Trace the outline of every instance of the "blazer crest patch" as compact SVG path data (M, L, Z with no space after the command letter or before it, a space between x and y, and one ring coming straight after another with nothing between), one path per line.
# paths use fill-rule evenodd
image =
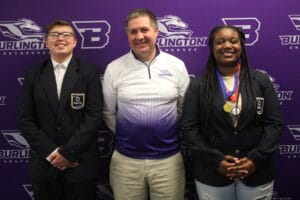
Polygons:
M263 113L264 105L264 98L262 97L256 97L256 104L257 114L260 115Z
M71 107L74 109L80 109L84 107L85 105L85 94L83 93L71 93Z

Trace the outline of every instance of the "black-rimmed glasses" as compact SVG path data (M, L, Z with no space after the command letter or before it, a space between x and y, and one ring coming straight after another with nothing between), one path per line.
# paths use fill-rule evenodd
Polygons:
M53 39L54 39L54 40L59 38L60 34L61 35L63 39L68 40L72 38L73 38L73 33L69 32L51 32L48 34L48 38Z

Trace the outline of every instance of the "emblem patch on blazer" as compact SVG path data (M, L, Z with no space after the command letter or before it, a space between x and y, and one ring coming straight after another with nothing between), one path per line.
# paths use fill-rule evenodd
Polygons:
M85 105L85 94L83 93L71 93L71 107L74 109L80 109L84 107Z
M262 97L256 97L256 104L257 114L260 115L263 113L264 103L264 98Z

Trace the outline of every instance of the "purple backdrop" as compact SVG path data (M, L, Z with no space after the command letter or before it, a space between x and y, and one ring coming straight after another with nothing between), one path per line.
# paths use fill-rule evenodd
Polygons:
M284 130L279 150L275 156L278 172L273 199L298 200L300 196L299 186L300 174L298 170L300 162L300 119L298 115L300 100L300 8L300 0L275 0L267 2L255 0L229 0L225 1L215 0L205 0L201 1L191 0L104 0L66 1L54 0L47 2L35 0L13 0L1 2L0 13L0 122L0 200L7 200L13 199L20 200L34 199L29 179L27 174L28 156L28 145L17 129L16 124L16 109L25 70L32 65L39 62L48 56L42 41L45 26L54 19L62 18L70 22L74 25L79 41L75 54L81 58L97 64L103 73L107 64L115 58L129 51L127 39L123 29L124 19L131 9L139 7L145 7L151 9L157 14L160 30L160 34L157 42L160 48L183 59L191 76L198 74L203 68L208 54L207 37L213 26L224 24L229 24L241 27L246 32L249 57L251 66L267 73L272 80L282 107L285 123ZM100 152L103 163L103 171L98 192L98 200L113 200L111 193L108 187L108 163L112 148L113 137L108 131L104 130L99 133ZM191 175L187 169L187 179L186 200L196 200ZM190 157L186 147L182 145L188 170Z

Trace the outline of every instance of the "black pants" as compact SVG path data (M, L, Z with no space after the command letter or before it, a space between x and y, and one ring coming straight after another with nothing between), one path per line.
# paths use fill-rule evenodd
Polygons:
M96 200L96 195L97 181L93 181L74 183L69 182L62 177L58 177L57 181L51 182L39 182L35 181L32 183L32 187L34 194L34 196L35 200Z

